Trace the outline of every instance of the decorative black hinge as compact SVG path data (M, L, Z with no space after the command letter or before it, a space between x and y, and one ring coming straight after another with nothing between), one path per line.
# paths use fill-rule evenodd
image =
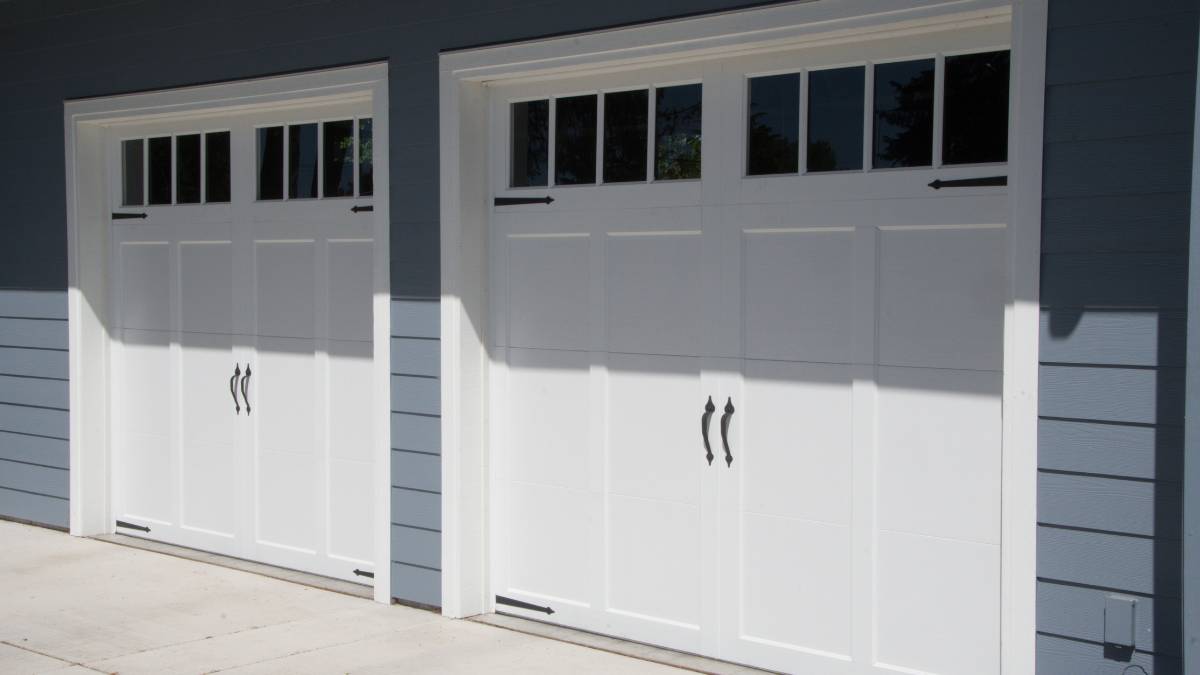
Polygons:
M119 520L116 520L116 527L131 529L146 532L150 532L150 528L145 526L134 524Z
M112 219L116 220L123 219L147 219L147 213L123 213L113 212L111 215Z
M497 604L506 605L528 610L540 612L544 613L548 615L554 614L554 612L550 607L542 606L498 595L495 598Z
M373 579L375 575L371 572L358 569L354 569L353 572L356 576L368 577Z
M354 213L365 212L373 212L373 205L369 205L359 206L357 205L352 207L351 211Z
M506 197L496 197L494 200L494 206L506 206L532 204L551 204L554 200L550 195L543 197L520 198Z
M1008 183L1007 176L995 176L991 177L971 178L963 179L945 180L937 179L927 185L936 190L944 188L955 187L973 187L996 186L1006 186Z

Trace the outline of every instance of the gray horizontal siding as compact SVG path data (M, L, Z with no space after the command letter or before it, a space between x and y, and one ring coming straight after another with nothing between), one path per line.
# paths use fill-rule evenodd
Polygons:
M69 392L67 379L67 312L65 291L0 290L0 517L14 518L60 527L67 527L69 485Z
M1195 0L1138 3L1119 0L1050 0L1043 189L1039 428L1037 671L1044 674L1080 673L1172 675L1181 671L1180 552L1182 513L1183 420L1189 220L1198 12ZM1135 652L1127 655L1104 645L1104 601L1111 592L1137 596Z
M392 593L394 597L423 604L440 605L441 529L441 452L440 417L441 410L440 365L440 304L434 300L394 299L391 304L392 359L391 396L392 493L391 524Z

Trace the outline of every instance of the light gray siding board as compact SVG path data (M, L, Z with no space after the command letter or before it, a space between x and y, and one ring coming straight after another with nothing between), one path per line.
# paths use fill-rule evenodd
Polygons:
M393 561L437 569L441 568L441 541L439 532L398 525L391 525L391 557Z
M400 413L392 413L392 445L393 449L429 453L440 453L440 425L441 421L439 417L435 417Z
M68 503L66 499L28 493L0 487L0 516L34 522L64 528L68 527L69 510Z
M391 476L393 486L436 492L441 492L441 457L436 455L430 455L394 450L392 454Z
M1107 253L1047 254L1043 256L1042 305L1057 311L1061 308L1147 308L1181 310L1186 309L1186 252L1167 253Z
M33 319L51 319L66 320L68 313L66 291L17 290L0 288L0 316Z
M1039 413L1043 416L1147 424L1181 424L1182 418L1183 371L1178 368L1159 369L1077 366L1051 366L1043 365L1040 369Z
M31 319L0 317L0 345L20 347L67 349L68 345L67 340L68 334L66 321L57 320Z
M441 494L411 490L403 488L392 488L391 519L392 524L406 525L434 530L441 530Z
M42 495L64 499L69 498L69 488L68 473L66 469L34 465L0 459L0 487L37 493Z
M1176 675L1181 672L1179 660L1134 651L1129 662L1105 659L1103 644L1074 640L1048 635L1038 635L1036 640L1037 662L1037 672L1046 675L1129 675L1140 672L1135 667L1140 667L1146 675Z
M66 351L0 347L0 374L58 378L65 380L68 376L68 356Z
M69 383L65 380L19 377L0 375L0 403L9 403L56 408L66 410L69 405Z
M1187 231L1182 231L1178 224L1189 219L1190 194L1186 191L1134 195L1102 195L1049 199L1043 203L1042 253L1084 253L1107 252L1125 253L1146 252L1179 252L1187 246Z
M69 438L69 417L67 411L19 406L6 404L0 404L0 431L6 431L58 438Z
M1149 595L1179 596L1180 542L1093 532L1077 531L1044 526L1039 528L1037 569L1039 578L1100 587Z
M1060 471L1070 471L1148 479L1177 477L1182 469L1183 457L1182 428L1137 426L1066 420L1043 420L1038 423L1038 448L1039 468Z
M1194 70L1196 62L1195 45L1195 11L1184 14L1142 18L1116 22L1065 27L1051 26L1047 49L1047 85L1067 83L1146 77Z
M441 393L440 380L434 378L393 375L391 379L391 406L393 411L429 415L440 415L441 409Z
M393 562L392 567L392 591L394 596L413 602L431 605L440 605L441 573L437 571Z
M1037 624L1040 630L1057 635L1100 643L1104 641L1104 603L1109 591L1066 585L1043 581L1038 583L1037 596ZM1173 615L1181 609L1179 598L1132 596L1137 598L1135 612L1135 647L1143 651L1179 655L1180 646L1177 631L1171 630L1171 620L1164 621L1168 629L1157 636L1154 629L1157 617Z
M440 344L439 340L402 338L391 338L391 368L393 374L398 374L437 377L440 373Z
M435 300L393 299L391 305L391 334L397 337L440 338L440 303ZM421 181L421 190L437 189L436 182ZM396 201L398 195L393 190L390 196ZM399 201L404 204L406 195L401 194Z
M1183 366L1186 338L1186 317L1183 312L1173 311L1161 312L1154 310L1073 311L1065 310L1043 310L1041 314L1040 359L1044 362L1140 366Z
M1039 523L1101 530L1138 535L1179 539L1181 535L1181 487L1179 483L1160 483L1104 477L1043 473L1039 475L1037 509Z

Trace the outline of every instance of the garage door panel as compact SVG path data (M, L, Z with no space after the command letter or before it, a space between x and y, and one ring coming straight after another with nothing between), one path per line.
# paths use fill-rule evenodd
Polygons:
M373 326L373 244L371 240L329 241L327 251L329 312L326 333L331 339L338 340L371 342Z
M608 359L608 432L607 436L608 488L611 493L694 505L699 503L703 452L697 433L698 421L706 399L700 382L700 359L617 354L609 354Z
M741 417L743 448L740 453L742 508L749 512L847 525L851 522L852 466L851 430L852 420L851 372L849 366L747 361Z
M128 432L123 435L117 450L119 458L116 468L115 485L139 486L137 490L124 490L117 511L137 522L143 520L173 525L176 521L174 502L174 462L172 457L170 439L164 436Z
M591 302L591 238L585 234L563 233L511 235L507 238L508 258L508 344L512 346L583 350L589 349L591 337L593 308Z
M586 352L569 352L513 349L509 353L509 400L513 403L507 425L509 437L508 444L512 475L523 481L579 490L588 488L592 480L590 460L593 408L601 402L592 400L591 389L590 355Z
M256 321L256 333L261 336L310 338L315 336L316 306L315 299L318 293L316 278L316 243L310 240L291 241L259 241L255 243Z
M1003 323L1006 237L1004 226L881 227L879 242L879 359L882 364L892 365L989 370L998 370L1002 367Z
M703 275L707 269L699 230L609 233L606 243L605 287L606 291L605 317L607 324L608 349L615 352L678 355L698 355L703 344L706 293Z
M328 345L328 389L330 458L370 462L373 436L372 416L374 407L372 372L373 346L368 342L331 341Z
M593 606L595 571L599 553L590 534L598 525L597 494L582 490L514 481L509 492L509 522L516 525L508 529L507 560L509 574L506 590L582 607Z
M233 247L231 241L212 241L208 242L182 242L179 247L180 265L181 327L184 332L233 333Z
M124 242L119 245L121 292L121 324L124 328L154 330L170 330L172 326L170 306L171 278L170 245L166 242Z
M320 500L313 497L320 494L315 465L311 458L289 452L260 451L256 467L258 491L256 530L256 542L263 545L281 547L304 553L316 553L320 540L312 525L318 522Z
M153 436L165 439L169 438L173 418L171 406L172 395L171 336L168 332L135 330L128 329L121 332L120 356L122 375L117 384L122 428L124 432Z
M876 570L878 577L876 658L880 664L907 669L911 672L988 674L999 672L1000 630L1000 550L996 545L954 541L903 533L879 532Z
M877 478L879 526L884 529L993 544L1000 543L1001 408L1002 376L998 373L897 368L879 368Z
M316 414L318 405L313 355L315 346L312 340L274 338L258 338L255 365L248 387L251 407L256 418L256 435L259 449L313 457L317 450Z
M747 513L743 521L740 579L743 590L740 610L742 639L771 643L791 649L820 652L841 657L849 657L851 649L852 570L851 529L846 526Z
M845 337L852 334L853 324L855 274L854 257L855 228L765 228L743 231L744 323L745 355L752 358L821 362L847 363L851 361L853 343Z
M229 385L235 366L231 335L225 334L184 333L181 337L180 370L182 459L183 469L180 474L182 505L181 522L183 526L232 536L236 529L234 500L229 498L235 489L237 466L235 453L236 409Z
M328 535L328 554L333 556L360 564L369 566L374 557L374 496L371 490L372 467L371 462L331 459L328 466L329 521L337 526L330 528Z
M692 505L641 498L610 495L608 499L607 529L608 547L606 576L609 582L607 593L609 611L633 615L642 620L696 630L700 621L701 599L705 593L702 580L700 508Z

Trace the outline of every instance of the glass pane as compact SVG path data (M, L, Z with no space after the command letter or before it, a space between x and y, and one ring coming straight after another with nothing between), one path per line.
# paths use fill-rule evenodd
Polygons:
M850 67L809 72L808 81L808 108L807 171L812 172L861 169L863 164L864 103L865 67Z
M373 196L373 168L372 145L372 119L368 118L359 120L359 196Z
M257 130L258 182L258 190L257 199L262 200L272 200L283 199L283 127L277 127L261 128Z
M603 181L608 182L641 181L646 180L648 115L648 90L609 93L605 95L604 124L604 150Z
M191 134L176 137L176 203L200 203L200 173L201 169L200 144L200 134Z
M875 65L874 100L873 167L878 168L924 166L931 165L932 149L934 79L934 59L921 60Z
M595 183L597 103L596 94L556 99L555 162L555 181L556 185L588 184Z
M943 163L948 164L1003 162L1007 160L1009 92L1009 51L993 52L945 57L945 121L943 133Z
M122 141L122 181L123 185L122 194L122 204L126 206L139 206L144 204L143 184L144 174L143 139Z
M654 176L656 180L697 179L701 177L702 121L702 84L691 84L656 89L655 118L655 145Z
M354 120L324 122L323 151L323 197L354 196L353 176L354 166Z
M516 102L511 105L512 121L512 148L511 185L515 187L536 186L546 186L548 177L548 144L549 100Z
M205 135L206 191L206 201L211 203L218 202L229 202L231 189L230 166L230 132L214 132Z
M172 137L149 138L148 144L149 166L149 198L148 203L152 205L160 205L171 204L172 200L172 161Z
M288 179L288 196L292 199L317 197L317 165L318 159L317 136L317 124L292 125L288 127L288 162L289 166Z
M798 172L799 100L799 74L783 74L749 79L748 153L747 174L752 175Z

